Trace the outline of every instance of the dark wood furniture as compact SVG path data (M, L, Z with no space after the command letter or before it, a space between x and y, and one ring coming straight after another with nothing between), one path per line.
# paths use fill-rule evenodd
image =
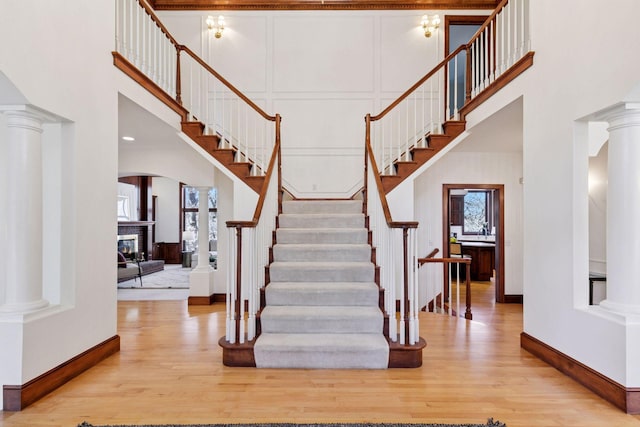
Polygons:
M157 242L153 244L153 259L158 259L163 260L167 264L182 264L182 251L180 243L162 242Z
M451 225L456 226L462 226L464 222L464 195L452 195L450 198L450 210L450 221Z
M606 285L606 276L605 274L595 273L590 272L589 275L589 305L593 305L593 292L594 282L604 282Z
M495 264L495 244L482 242L461 242L463 255L468 256L472 259L470 272L471 280L478 281L488 281L492 277Z

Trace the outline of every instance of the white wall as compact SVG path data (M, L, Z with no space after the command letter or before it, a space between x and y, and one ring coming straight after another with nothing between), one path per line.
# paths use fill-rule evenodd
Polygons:
M32 104L66 119L61 125L46 127L42 141L59 141L58 155L61 163L57 165L62 190L56 201L45 198L46 208L57 209L60 220L52 231L53 224L45 225L44 241L57 234L61 240L59 249L65 253L58 264L59 280L56 299L60 304L9 324L6 319L0 319L0 345L3 349L0 367L0 384L22 384L116 334L116 275L114 263L113 243L116 227L115 209L117 172L117 98L113 78L110 52L113 47L113 2L108 0L91 1L71 0L44 2L28 0L3 2L0 27L0 39L12 41L3 45L3 53L0 57L0 69ZM35 37L33 28L38 28L46 37ZM0 104L5 102L0 93Z
M351 197L363 184L364 116L368 113L376 114L430 70L443 55L441 29L430 39L425 38L419 23L425 11L304 11L258 12L224 12L227 27L221 39L210 38L204 22L208 12L161 12L160 17L179 42L187 44L231 82L270 114L280 113L282 117L283 182L286 188L298 197ZM484 14L488 12L455 11L454 14Z
M153 195L157 196L155 232L155 238L157 242L181 242L181 237L179 232L180 210L180 187L179 182L169 178L161 177L152 177L152 185Z
M601 273L606 273L606 215L607 211L608 143L602 146L597 155L589 158L589 174L588 178L589 198L589 271ZM602 292L602 286L598 286L596 290L599 291L596 300L600 300L604 296ZM621 241L627 240L623 235Z
M603 20L596 0L559 2L548 0L531 1L531 18L535 64L520 84L524 94L524 184L525 232L524 285L525 294L524 331L627 387L640 387L640 376L636 367L640 341L638 328L624 319L595 307L587 307L589 254L588 193L588 135L577 120L618 102L640 79L637 70L640 66L640 57L626 53L633 49L633 43L640 38L640 30L635 21L640 12L640 3L632 0L618 0L607 3L612 18ZM536 205L549 207L536 210ZM595 38L593 28L599 28Z
M416 218L420 223L419 255L424 256L436 247L443 252L442 189L444 184L504 184L505 218L505 294L521 295L523 291L523 281L522 262L523 258L522 207L522 186L518 181L522 174L522 154L517 152L502 153L462 152L452 151L430 168L415 181L415 206ZM430 273L421 273L421 282L442 281L442 268L424 269ZM473 144L475 139L471 135L463 144Z

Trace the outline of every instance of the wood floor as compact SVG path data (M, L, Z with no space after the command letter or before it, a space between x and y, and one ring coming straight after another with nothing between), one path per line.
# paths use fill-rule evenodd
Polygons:
M420 313L421 334L427 341L423 367L418 369L371 371L346 370L261 370L249 368L227 368L221 365L221 350L216 344L224 329L224 305L186 307L186 301L120 301L119 306L119 332L122 342L121 351L21 412L0 412L0 426L56 426L73 427L85 420L94 424L227 423L250 422L333 422L484 423L490 416L506 423L508 427L533 426L640 426L640 417L627 415L520 348L519 335L522 329L522 306L493 304L493 288L489 281L472 284L474 321L470 321L431 313Z

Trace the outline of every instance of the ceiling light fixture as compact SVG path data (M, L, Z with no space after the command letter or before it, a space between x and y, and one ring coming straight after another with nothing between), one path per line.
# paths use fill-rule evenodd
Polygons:
M214 32L215 38L221 38L223 32L225 28L225 18L221 15L217 17L217 19L212 16L208 16L205 22L206 22L207 26L209 30Z
M130 136L124 136L121 138L125 141L131 142L135 141L135 138Z
M422 18L421 25L424 32L425 37L429 38L434 33L436 29L438 29L441 21L438 14L431 16L425 14Z

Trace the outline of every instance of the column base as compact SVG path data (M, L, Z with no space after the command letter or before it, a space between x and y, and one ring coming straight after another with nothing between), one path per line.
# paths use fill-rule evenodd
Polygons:
M202 296L209 296L213 293L214 271L209 265L201 267L199 266L192 270L189 275L190 288L189 297Z
M22 313L26 313L38 310L45 308L49 306L49 302L44 299L40 299L40 300L23 303L5 304L0 307L0 313L8 313L13 314Z

